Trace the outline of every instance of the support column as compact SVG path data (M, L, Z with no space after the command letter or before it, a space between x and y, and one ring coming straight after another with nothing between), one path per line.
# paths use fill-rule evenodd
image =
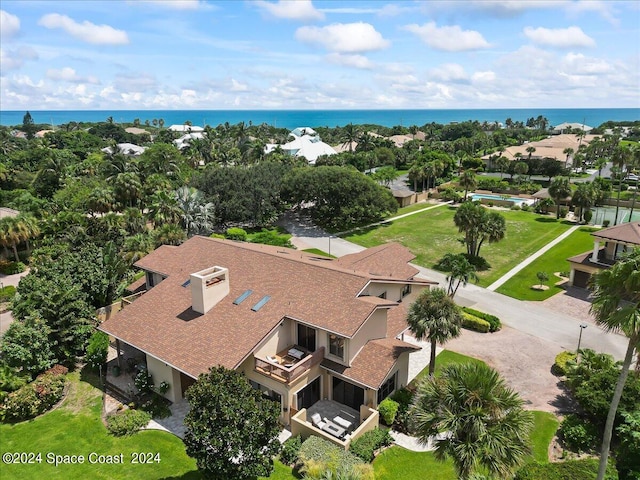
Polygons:
M594 263L597 263L598 261L598 257L600 246L600 242L596 240L595 242L594 240L594 247L593 252L591 257L591 261Z
M119 339L116 338L116 343L117 357L118 365L122 371L123 366L122 365L122 359L121 352L120 343Z

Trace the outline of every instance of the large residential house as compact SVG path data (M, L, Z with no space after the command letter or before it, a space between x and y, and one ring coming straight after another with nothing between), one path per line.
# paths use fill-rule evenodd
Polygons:
M632 251L640 246L640 223L636 221L622 224L591 233L594 238L594 246L592 251L575 256L568 259L571 266L569 285L584 288L588 287L592 275L611 266L624 254Z
M314 130L308 127L298 127L290 132L289 136L291 140L283 145L269 144L265 146L265 153L270 153L279 147L283 152L296 157L303 157L307 160L309 164L314 164L319 157L323 155L334 155L338 152L329 145L321 141L319 134Z
M414 278L418 271L407 263L415 257L404 246L391 243L333 260L290 249L196 236L179 246L162 246L135 264L146 273L146 292L125 308L101 324L100 329L116 339L119 352L125 343L146 358L146 365L156 384L165 381L171 386L165 395L173 403L183 398L186 389L213 366L219 365L244 372L253 386L281 404L281 423L290 424L295 414L321 401L331 401L360 412L375 409L381 400L407 384L409 354L420 348L404 341L407 307L420 291L436 282Z

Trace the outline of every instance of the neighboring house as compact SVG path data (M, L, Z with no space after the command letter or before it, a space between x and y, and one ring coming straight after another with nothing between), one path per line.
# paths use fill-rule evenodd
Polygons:
M573 122L565 122L558 125L553 128L552 133L556 134L560 134L569 133L575 130L581 130L586 133L590 132L594 128L587 125Z
M196 132L194 133L187 133L183 135L177 139L173 141L174 145L180 150L181 150L190 146L192 140L195 139L201 140L205 138L205 134L201 132Z
M116 146L118 153L126 155L134 156L138 156L142 154L146 149L146 147L137 145L130 143L117 143ZM114 154L113 148L109 146L101 149L101 151L108 154Z
M635 222L621 224L592 233L594 240L594 247L592 251L575 256L568 259L571 266L570 279L569 284L576 287L587 288L592 275L611 266L625 253L632 251L640 246L640 223Z
M360 422L385 398L408 383L409 354L421 348L402 340L406 326L407 307L420 291L435 283L413 278L419 271L407 264L415 257L404 246L391 243L333 260L290 249L196 236L179 246L162 246L136 263L146 274L146 293L100 325L99 329L115 338L119 353L124 343L138 350L156 384L165 381L171 386L165 396L174 403L183 398L186 389L203 373L217 365L243 372L254 387L280 404L282 424L290 424L294 415L322 400L336 402L345 410L361 412Z
M316 131L308 127L299 127L290 132L289 137L293 137L292 140L282 145L272 144L265 145L265 153L269 153L274 150L279 146L284 152L292 156L303 157L311 164L315 164L317 158L323 155L333 155L337 153L335 149L329 145L321 141L320 137Z
M564 153L567 148L571 148L575 153L581 145L588 145L597 135L586 135L581 138L574 134L563 134L551 136L539 141L531 142L516 146L507 147L502 152L502 156L512 161L518 158L516 154L520 153L520 159L527 159L530 155L526 148L534 147L535 151L531 153L531 158L551 158L563 162L572 161L572 157ZM500 152L496 152L482 156L482 159L493 166L492 162L500 156Z
M177 125L172 125L167 129L174 132L185 133L199 133L204 132L204 128L202 127L184 124L185 125L181 125L175 124Z
M144 129L137 127L129 127L125 129L125 132L137 135L151 135L149 134L151 133Z

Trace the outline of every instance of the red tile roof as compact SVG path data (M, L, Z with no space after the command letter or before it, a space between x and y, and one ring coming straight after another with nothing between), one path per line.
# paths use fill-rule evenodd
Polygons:
M178 247L161 247L135 264L144 269L160 273L167 278L101 325L100 329L190 375L197 376L215 364L235 369L281 321L286 316L350 338L377 307L389 305L390 301L364 300L356 296L370 279L372 275L344 268L339 262L317 259L311 255L290 249L195 236ZM229 268L230 293L205 315L192 311L191 288L181 286L194 273L214 265ZM272 298L256 313L250 308L266 294ZM248 289L254 291L241 305L234 305L233 301ZM394 247L397 263L402 263L411 255ZM402 279L387 277L395 282Z

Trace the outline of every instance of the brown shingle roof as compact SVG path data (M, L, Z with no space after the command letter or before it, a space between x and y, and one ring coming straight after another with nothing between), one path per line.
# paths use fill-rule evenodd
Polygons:
M416 275L419 271L415 268L407 264L416 257L411 252L399 243L392 242L373 247L358 253L346 255L336 260L336 263L346 268L351 268L358 271L365 272L375 276L391 276L404 279L409 279Z
M615 226L592 233L594 237L635 245L640 245L640 223L636 222L629 222L631 223L626 223Z
M400 355L405 352L412 352L420 350L420 347L403 342L394 338L385 338L387 339L372 340L367 343L353 361L350 368L327 359L323 360L321 365L327 369L368 387L378 389L389 373Z
M371 278L368 274L346 269L336 261L314 259L312 255L289 249L200 237L193 237L179 247L161 247L136 263L138 267L161 273L167 278L101 325L100 329L195 377L217 364L230 368L236 368L264 337L277 327L285 315L350 338L375 309L391 302L364 301L356 296ZM181 287L191 274L215 265L229 268L230 293L205 315L192 311L191 287ZM256 313L250 308L266 294L272 298ZM248 289L254 291L241 305L234 305L233 301ZM397 263L411 255L395 249Z

